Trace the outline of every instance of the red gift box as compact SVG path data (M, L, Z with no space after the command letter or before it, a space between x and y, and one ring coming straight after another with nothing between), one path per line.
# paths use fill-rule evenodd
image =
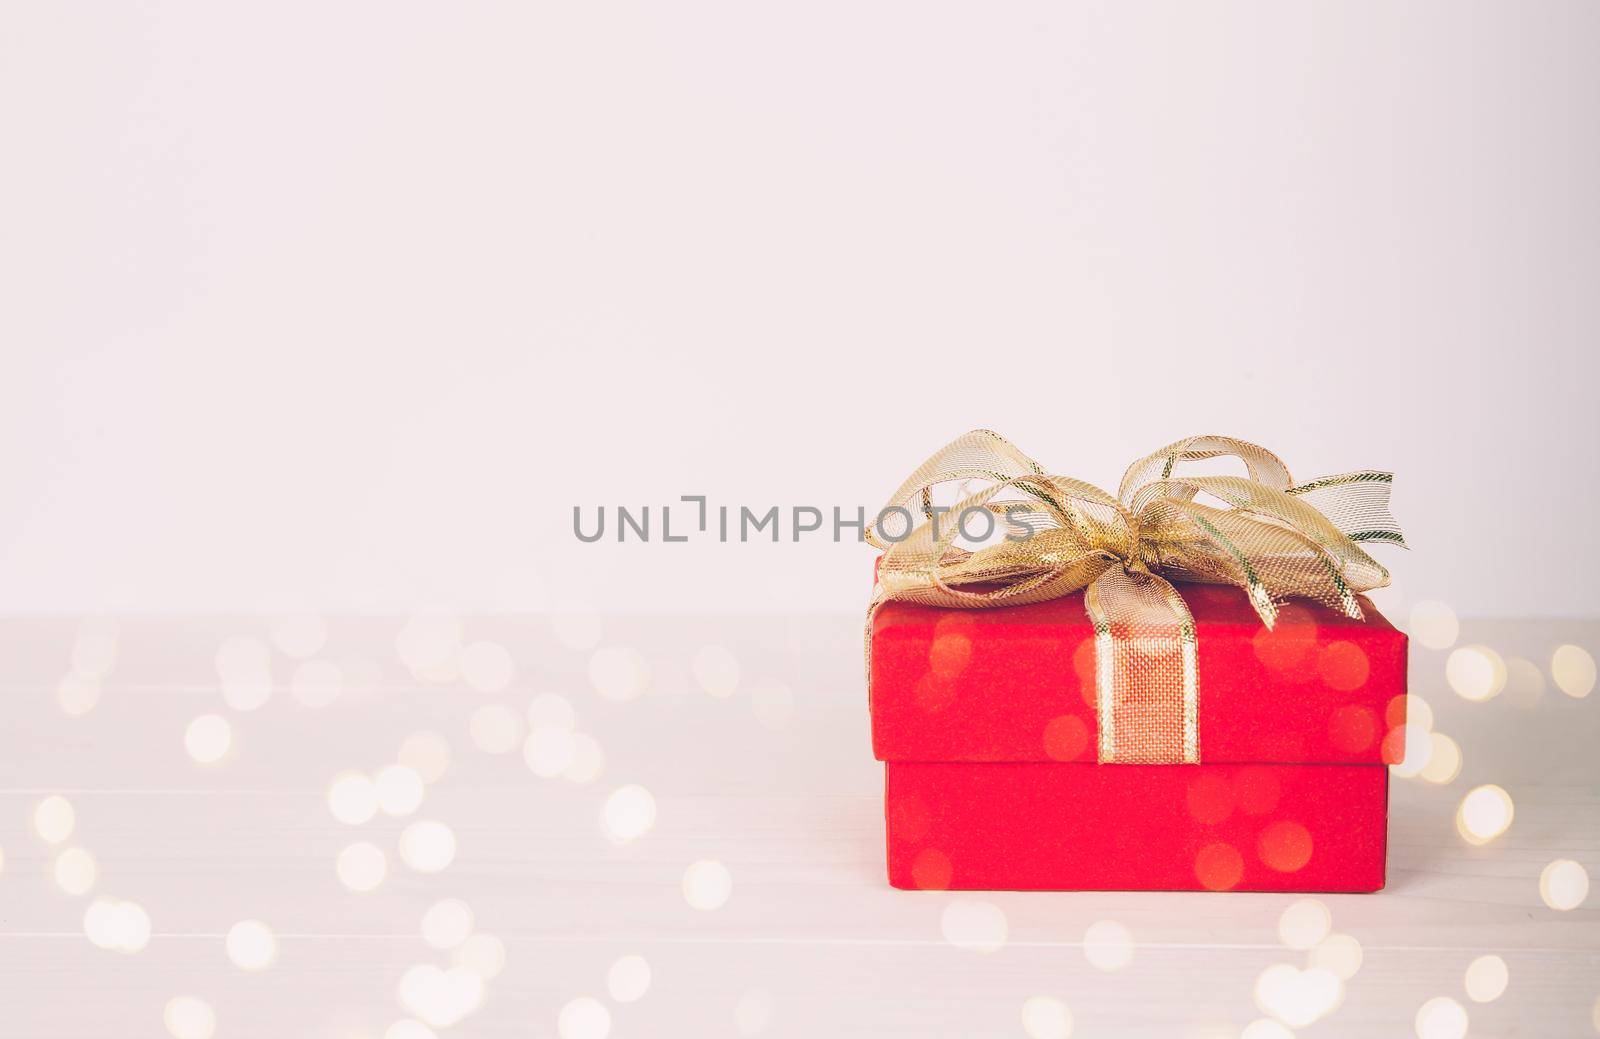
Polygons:
M888 868L890 883L899 888L1371 892L1384 886L1388 763L1400 759L1404 741L1406 638L1362 599L1363 620L1355 620L1311 602L1289 602L1272 630L1264 626L1242 590L1224 585L1176 584L1195 620L1198 648L1200 765L1097 764L1093 629L1080 593L1029 605L981 610L947 609L891 600L876 610L871 635L871 713L874 753L885 765Z

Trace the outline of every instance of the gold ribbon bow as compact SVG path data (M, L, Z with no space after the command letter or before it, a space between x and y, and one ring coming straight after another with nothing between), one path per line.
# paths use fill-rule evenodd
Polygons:
M1368 542L1406 543L1388 508L1392 474L1365 470L1294 485L1285 463L1266 449L1238 439L1212 436L1187 437L1131 464L1115 497L1083 481L1047 474L1038 464L993 432L977 429L936 452L904 482L864 537L883 551L868 621L883 601L900 600L943 607L984 608L1040 602L1084 589L1086 610L1094 626L1098 760L1103 763L1169 764L1199 762L1196 636L1192 614L1168 578L1235 585L1245 590L1256 612L1270 629L1286 597L1310 597L1356 620L1363 616L1355 594L1387 585L1390 574L1359 546ZM1228 456L1242 460L1249 476L1175 476L1178 463ZM958 501L947 509L933 507L933 488L959 481ZM895 515L905 516L898 539L880 529ZM970 551L956 545L957 538L989 543ZM1196 500L1201 493L1224 504L1219 508ZM1007 536L997 541L1002 516ZM974 480L988 485L969 494Z

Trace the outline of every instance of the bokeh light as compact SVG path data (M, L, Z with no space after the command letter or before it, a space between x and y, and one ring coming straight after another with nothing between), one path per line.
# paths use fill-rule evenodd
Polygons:
M392 1024L384 1033L384 1039L437 1039L437 1034L421 1022L411 1019L403 1019Z
M474 690L487 693L501 693L510 686L514 673L514 663L508 650L501 644L488 641L479 641L466 646L460 656L460 671L463 681Z
M57 701L63 712L70 717L81 717L92 711L99 701L101 693L101 683L99 678L74 672L63 676L57 687Z
M713 697L724 698L731 696L738 689L740 674L739 662L728 649L719 645L706 645L697 650L692 658L691 667L694 676L701 689Z
M359 825L371 819L378 812L378 793L375 785L369 777L362 773L350 769L337 775L330 785L327 798L330 811L336 820L351 825Z
M570 1001L561 1009L558 1020L558 1031L561 1039L604 1039L610 1033L611 1017L609 1010L593 997L581 996Z
M1420 770L1420 777L1428 782L1436 784L1447 784L1455 779L1460 773L1462 762L1460 747L1453 739L1441 733L1434 732L1429 734L1430 748L1426 762Z
M1113 972L1124 968L1132 961L1135 948L1132 936L1128 929L1120 923L1112 920L1102 920L1091 924L1087 929L1083 940L1085 956L1091 965L1102 971Z
M1459 622L1453 610L1444 603L1424 599L1414 604L1410 612L1408 628L1410 635L1417 643L1430 649L1443 650L1453 646L1459 635Z
M1514 804L1509 794L1500 786L1489 784L1474 788L1464 796L1456 814L1456 825L1461 836L1470 843L1476 845L1486 844L1505 832L1514 819Z
M145 910L135 903L107 898L97 898L89 905L84 917L84 931L91 943L100 948L128 954L137 953L146 947L150 938L151 922Z
M945 940L955 946L981 953L993 953L1005 944L1008 934L1008 920L999 906L985 901L958 899L946 904L941 915L941 931Z
M522 745L525 735L525 723L520 713L503 703L493 703L481 707L474 711L469 720L469 733L473 742L480 750L493 755L502 755L510 752Z
M454 859L456 852L456 839L451 829L442 822L431 820L414 822L406 827L400 835L399 852L401 859L412 869L421 873L435 873L447 868Z
M343 695L346 683L344 667L333 661L315 659L300 662L290 676L290 694L298 703L311 708L322 708L331 705Z
M1288 873L1297 872L1309 862L1314 852L1314 842L1308 829L1302 824L1293 820L1281 819L1268 824L1257 837L1257 852L1262 862L1275 871Z
M735 1005L734 1012L735 1029L740 1037L752 1037L762 1035L770 1028L775 1012L775 1002L769 990L762 988L753 988L742 992Z
M82 848L70 847L63 850L55 859L52 869L53 878L57 886L67 895L82 896L92 889L97 877L97 865L92 856Z
M336 858L336 872L341 883L349 890L360 893L369 892L380 885L387 874L387 860L383 851L375 845L368 842L356 842L344 848Z
M424 783L419 773L404 765L395 764L379 770L373 784L378 806L387 816L398 817L410 815L420 807L424 796Z
M572 755L567 767L561 772L561 778L576 784L586 784L597 779L604 769L605 759L603 751L598 742L590 735L583 733L574 733L572 737Z
M1587 697L1596 685L1596 664L1592 655L1585 649L1575 645L1565 644L1560 646L1553 652L1551 662L1551 674L1554 684L1567 696L1579 699Z
M429 730L421 730L409 734L402 743L397 754L398 762L416 771L426 783L435 783L446 774L450 763L450 748L447 740L439 733Z
M275 936L269 926L259 920L246 920L235 924L228 932L225 942L227 957L238 967L245 970L261 970L271 965L277 957L277 944Z
M215 655L215 665L220 681L224 702L234 710L249 711L262 707L270 697L273 689L270 651L265 643L255 637L233 636L222 641Z
M215 1032L216 1016L211 1006L198 998L185 996L171 998L165 1005L163 1019L167 1032L175 1039L211 1039Z
M487 982L498 976L503 969L506 961L506 951L503 942L494 935L480 932L471 935L456 948L452 960L454 965L475 972Z
M1243 858L1235 847L1223 841L1203 846L1196 855L1195 868L1197 879L1206 889L1216 891L1229 890L1239 883L1243 873Z
M1476 1002L1487 1003L1499 998L1506 990L1509 978L1508 968L1504 960L1496 955L1484 955L1473 960L1466 969L1464 977L1464 987L1469 998Z
M72 804L65 798L58 795L50 795L41 800L36 806L33 815L33 824L36 832L41 839L50 844L58 844L68 839L75 828L76 814Z
M537 775L546 778L558 778L571 764L576 754L576 745L573 731L563 728L545 726L533 728L529 733L523 745L523 754L526 765Z
M1363 962L1364 952L1358 940L1347 934L1331 934L1316 945L1308 954L1308 965L1328 970L1346 982L1357 974Z
M1588 874L1580 863L1569 859L1557 859L1548 864L1541 873L1539 884L1540 896L1548 907L1560 911L1567 911L1580 907L1587 897L1590 885Z
M446 951L457 948L471 936L474 923L474 915L469 905L458 899L445 899L435 903L425 912L421 922L421 933L425 943L435 949Z
M1325 904L1315 899L1303 899L1292 903L1281 913L1278 925L1279 940L1289 948L1299 950L1311 949L1329 935L1332 923L1331 913Z
M442 969L432 964L420 964L407 970L402 977L398 993L401 1006L428 1025L438 1028L448 1028L458 1023L481 1006L485 991L483 978L475 972L461 968Z
M109 675L116 664L120 634L119 624L111 618L88 618L79 624L75 637L71 658L71 670L73 674L92 679L102 679Z
M1343 982L1331 971L1316 966L1301 970L1289 964L1276 964L1266 968L1258 978L1254 990L1255 1002L1261 1010L1292 1028L1302 1028L1333 1011L1343 998Z
M1462 1039L1467 1035L1469 1021L1465 1009L1452 998L1440 996L1426 1001L1415 1015L1415 1029L1418 1039Z
M718 909L728 901L732 890L732 875L725 865L715 860L699 860L687 867L683 877L682 887L684 896L689 905L698 910L709 911Z
M1528 660L1518 657L1510 657L1505 660L1506 674L1505 699L1514 706L1523 709L1531 709L1539 703L1543 696L1545 681L1544 674L1537 665Z
M1240 1034L1240 1039L1295 1039L1294 1034L1287 1028L1275 1020L1264 1018L1251 1022Z
M641 955L626 955L612 962L607 975L607 989L612 999L619 1003L629 1003L637 1001L645 995L651 985L652 973L649 964Z
M229 752L232 742L231 726L224 717L214 714L205 714L193 719L186 728L184 736L185 749L191 759L200 764L211 764L221 761Z
M1069 1039L1073 1030L1073 1018L1067 1005L1059 999L1046 996L1034 996L1024 1002L1021 1012L1023 1030L1030 1039Z
M649 682L649 666L637 650L626 647L606 647L594 651L590 658L588 671L591 685L604 698L615 701L624 701L636 698L643 693Z
M271 641L285 655L297 660L304 660L319 652L326 644L328 632L326 623L322 617L314 615L296 615L282 618L273 625L270 632Z
M1447 658L1445 670L1447 682L1456 693L1464 699L1474 702L1486 701L1499 694L1506 682L1507 673L1504 663L1495 651L1485 646L1472 645L1455 648Z
M657 810L655 800L648 790L638 785L627 785L617 789L609 795L604 805L602 814L603 824L608 836L617 843L625 843L638 838L651 829L655 823Z
M556 693L542 693L532 697L527 710L527 717L530 728L553 728L571 731L575 730L577 721L575 708L568 699Z

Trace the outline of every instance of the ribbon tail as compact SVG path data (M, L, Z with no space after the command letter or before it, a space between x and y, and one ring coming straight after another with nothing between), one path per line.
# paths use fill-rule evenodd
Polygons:
M1097 730L1097 759L1102 763L1131 764L1199 763L1197 640L1193 618L1178 591L1164 578L1140 569L1112 566L1088 587L1084 602L1095 632L1095 671Z
M1407 547L1402 531L1390 511L1389 504L1394 474L1368 470L1321 478L1290 488L1286 492L1322 514L1349 539L1357 544L1380 543Z

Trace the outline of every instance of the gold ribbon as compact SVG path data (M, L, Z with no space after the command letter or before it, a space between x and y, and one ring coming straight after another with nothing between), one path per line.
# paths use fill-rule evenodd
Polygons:
M1368 470L1293 485L1287 466L1267 449L1237 439L1213 436L1187 437L1131 464L1115 497L1083 481L1052 475L995 433L977 429L936 452L904 482L877 518L904 517L898 539L872 525L865 540L884 551L868 619L869 654L871 617L889 599L954 608L987 608L1040 602L1085 589L1085 607L1094 627L1098 760L1103 763L1160 764L1199 762L1196 630L1188 607L1168 579L1238 585L1269 629L1288 597L1312 598L1352 618L1362 618L1356 594L1389 584L1389 573L1359 546L1369 542L1406 543L1387 506L1393 475ZM1175 476L1178 464L1227 456L1241 459L1249 476ZM958 500L946 509L933 506L934 488L956 482ZM975 545L975 551L957 546L958 538ZM1222 505L1203 504L1200 494Z

